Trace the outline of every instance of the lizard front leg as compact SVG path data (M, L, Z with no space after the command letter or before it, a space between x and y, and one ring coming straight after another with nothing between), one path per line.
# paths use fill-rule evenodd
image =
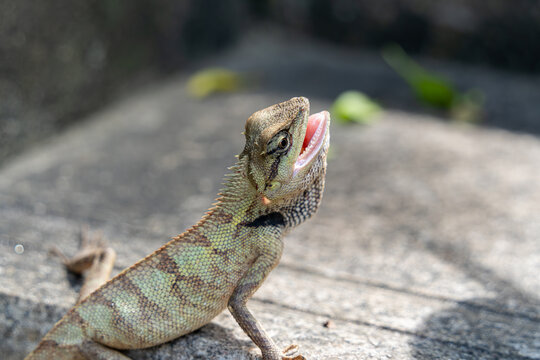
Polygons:
M262 354L263 360L306 360L302 355L290 356L285 355L276 345L247 307L247 301L260 286L270 272L278 264L281 253L281 245L279 250L274 253L260 255L252 265L236 287L228 303L228 307L231 313L240 326L244 331L261 350ZM284 351L289 352L293 347L290 346Z

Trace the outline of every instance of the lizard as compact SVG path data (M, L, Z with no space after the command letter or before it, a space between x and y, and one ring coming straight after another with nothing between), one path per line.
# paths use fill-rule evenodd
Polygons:
M247 307L248 300L277 265L282 255L284 235L314 214L320 205L324 188L329 140L330 114L326 111L310 115L310 103L306 97L297 97L255 112L247 119L244 132L245 146L232 167L217 200L199 222L155 251L84 296L44 337L35 349L27 356L25 360L56 359L130 359L120 350L145 348L167 342L202 327L227 308L243 330L260 349L264 360L298 360L306 358L297 353L296 345L280 350Z

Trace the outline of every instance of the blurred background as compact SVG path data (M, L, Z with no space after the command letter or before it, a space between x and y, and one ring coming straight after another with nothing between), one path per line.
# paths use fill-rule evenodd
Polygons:
M203 97L214 91L239 89L249 82L249 91L268 89L334 98L347 90L359 90L345 99L345 105L340 105L345 121L365 121L365 113L348 115L349 107L372 110L379 106L435 113L455 119L540 134L538 80L540 69L540 2L532 0L451 0L262 0L258 1L236 0L120 0L82 1L52 0L44 2L1 0L0 5L0 163L35 143L46 139L127 92L181 71L193 72L204 70L207 60L239 47L251 61L224 61L231 73L203 73L202 85L194 84L196 96ZM319 69L332 67L332 55L345 57L351 49L366 55L347 69L333 69L330 75ZM271 52L271 46L277 46L274 58L257 58L256 53ZM285 70L280 65L287 62Z

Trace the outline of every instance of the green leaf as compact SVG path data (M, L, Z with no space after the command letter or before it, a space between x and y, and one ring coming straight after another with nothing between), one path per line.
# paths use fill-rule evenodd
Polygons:
M395 44L385 47L381 53L384 59L409 85L419 100L425 104L433 107L448 110L451 108L455 100L459 95L450 82L442 76L426 70L417 63L399 46Z
M188 92L194 97L203 98L218 92L232 92L237 91L242 88L245 82L244 76L236 72L221 68L209 68L200 71L191 76L187 83Z
M381 112L381 107L367 96L359 91L346 91L338 96L331 108L332 118L344 123L354 122L364 124L372 123L375 119L376 115Z

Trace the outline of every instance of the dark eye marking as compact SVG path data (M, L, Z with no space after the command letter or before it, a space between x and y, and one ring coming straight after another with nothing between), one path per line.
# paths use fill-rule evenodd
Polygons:
M267 182L269 182L273 180L277 175L278 171L278 167L281 159L281 154L279 154L277 158L276 157L274 161L272 164L270 169L270 173L268 176ZM266 187L265 185L265 189L266 191Z

